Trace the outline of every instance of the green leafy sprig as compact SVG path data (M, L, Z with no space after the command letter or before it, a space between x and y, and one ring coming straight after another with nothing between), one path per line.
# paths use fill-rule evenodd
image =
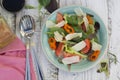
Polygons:
M31 5L25 5L25 9L34 9L37 8Z

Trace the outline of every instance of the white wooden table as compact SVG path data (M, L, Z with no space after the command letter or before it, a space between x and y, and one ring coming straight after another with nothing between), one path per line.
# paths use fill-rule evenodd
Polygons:
M104 75L106 74L102 73L97 73L98 65L91 69L87 71L79 73L71 73L60 70L51 64L46 58L41 48L40 39L41 41L40 34L40 27L39 16L38 9L24 9L21 11L17 13L17 17L15 20L14 14L8 12L4 10L0 7L0 11L1 15L3 15L7 21L11 28L16 34L18 37L22 39L22 37L20 36L18 24L21 17L22 16L25 14L29 14L34 17L36 24L36 31L33 37L32 41L32 45L33 49L32 52L39 56L39 62L42 68L43 73L45 78L45 80L120 80L120 45L120 36L119 38L120 32L120 8L119 10L120 4L120 0L57 0L59 3L59 7L61 7L73 5L78 5L90 8L91 9L97 13L102 19L108 29L110 38L109 43L109 48L108 50L113 53L117 56L118 62L117 64L112 63L110 69L110 74L109 78ZM38 0L26 0L26 4L33 5L31 6L38 7ZM14 28L15 21L16 19L16 25ZM104 60L106 58L105 56ZM47 19L47 16L46 17Z

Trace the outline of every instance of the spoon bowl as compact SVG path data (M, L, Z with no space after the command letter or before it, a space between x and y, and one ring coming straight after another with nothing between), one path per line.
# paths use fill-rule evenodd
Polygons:
M35 30L35 24L34 20L31 16L27 15L26 15L22 17L20 21L20 24L19 25L21 34L23 37L30 38L33 34Z

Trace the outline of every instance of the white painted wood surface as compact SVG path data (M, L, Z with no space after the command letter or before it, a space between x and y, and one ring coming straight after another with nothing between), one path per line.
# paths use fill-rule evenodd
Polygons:
M46 58L41 48L40 39L41 41L40 34L40 27L39 16L38 9L24 9L18 13L17 12L16 25L16 29L14 26L14 19L15 19L13 14L8 12L4 10L0 7L0 11L1 15L3 15L7 21L11 28L16 34L17 36L23 40L21 36L20 36L18 24L21 17L25 14L29 14L34 17L36 24L36 31L34 37L33 35L32 44L33 49L32 52L33 52L37 55L38 55L40 66L41 64L42 69L45 79L46 80L120 80L120 60L120 40L120 36L119 38L120 32L120 8L119 10L120 4L120 0L57 0L59 3L60 7L68 6L73 5L78 5L90 8L91 9L97 13L102 19L109 31L110 41L109 48L108 50L113 53L117 56L119 63L118 61L117 65L116 65L112 63L110 70L110 76L111 77L107 78L104 73L97 73L98 65L91 69L87 71L80 73L71 73L60 70L52 65ZM32 5L36 7L38 6L38 1L36 0L26 0L26 4ZM111 33L111 37L110 35ZM47 16L46 17L47 19Z

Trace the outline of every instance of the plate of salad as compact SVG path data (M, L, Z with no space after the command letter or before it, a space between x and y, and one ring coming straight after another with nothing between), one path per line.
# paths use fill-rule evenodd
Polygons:
M42 29L41 36L41 42L44 53L49 61L55 66L60 69L65 71L76 72L81 72L89 69L93 67L97 64L99 63L106 51L107 47L108 39L107 30L103 22L99 16L96 13L89 9L85 7L77 6L69 6L67 7L61 8L52 13L48 18L45 23Z

